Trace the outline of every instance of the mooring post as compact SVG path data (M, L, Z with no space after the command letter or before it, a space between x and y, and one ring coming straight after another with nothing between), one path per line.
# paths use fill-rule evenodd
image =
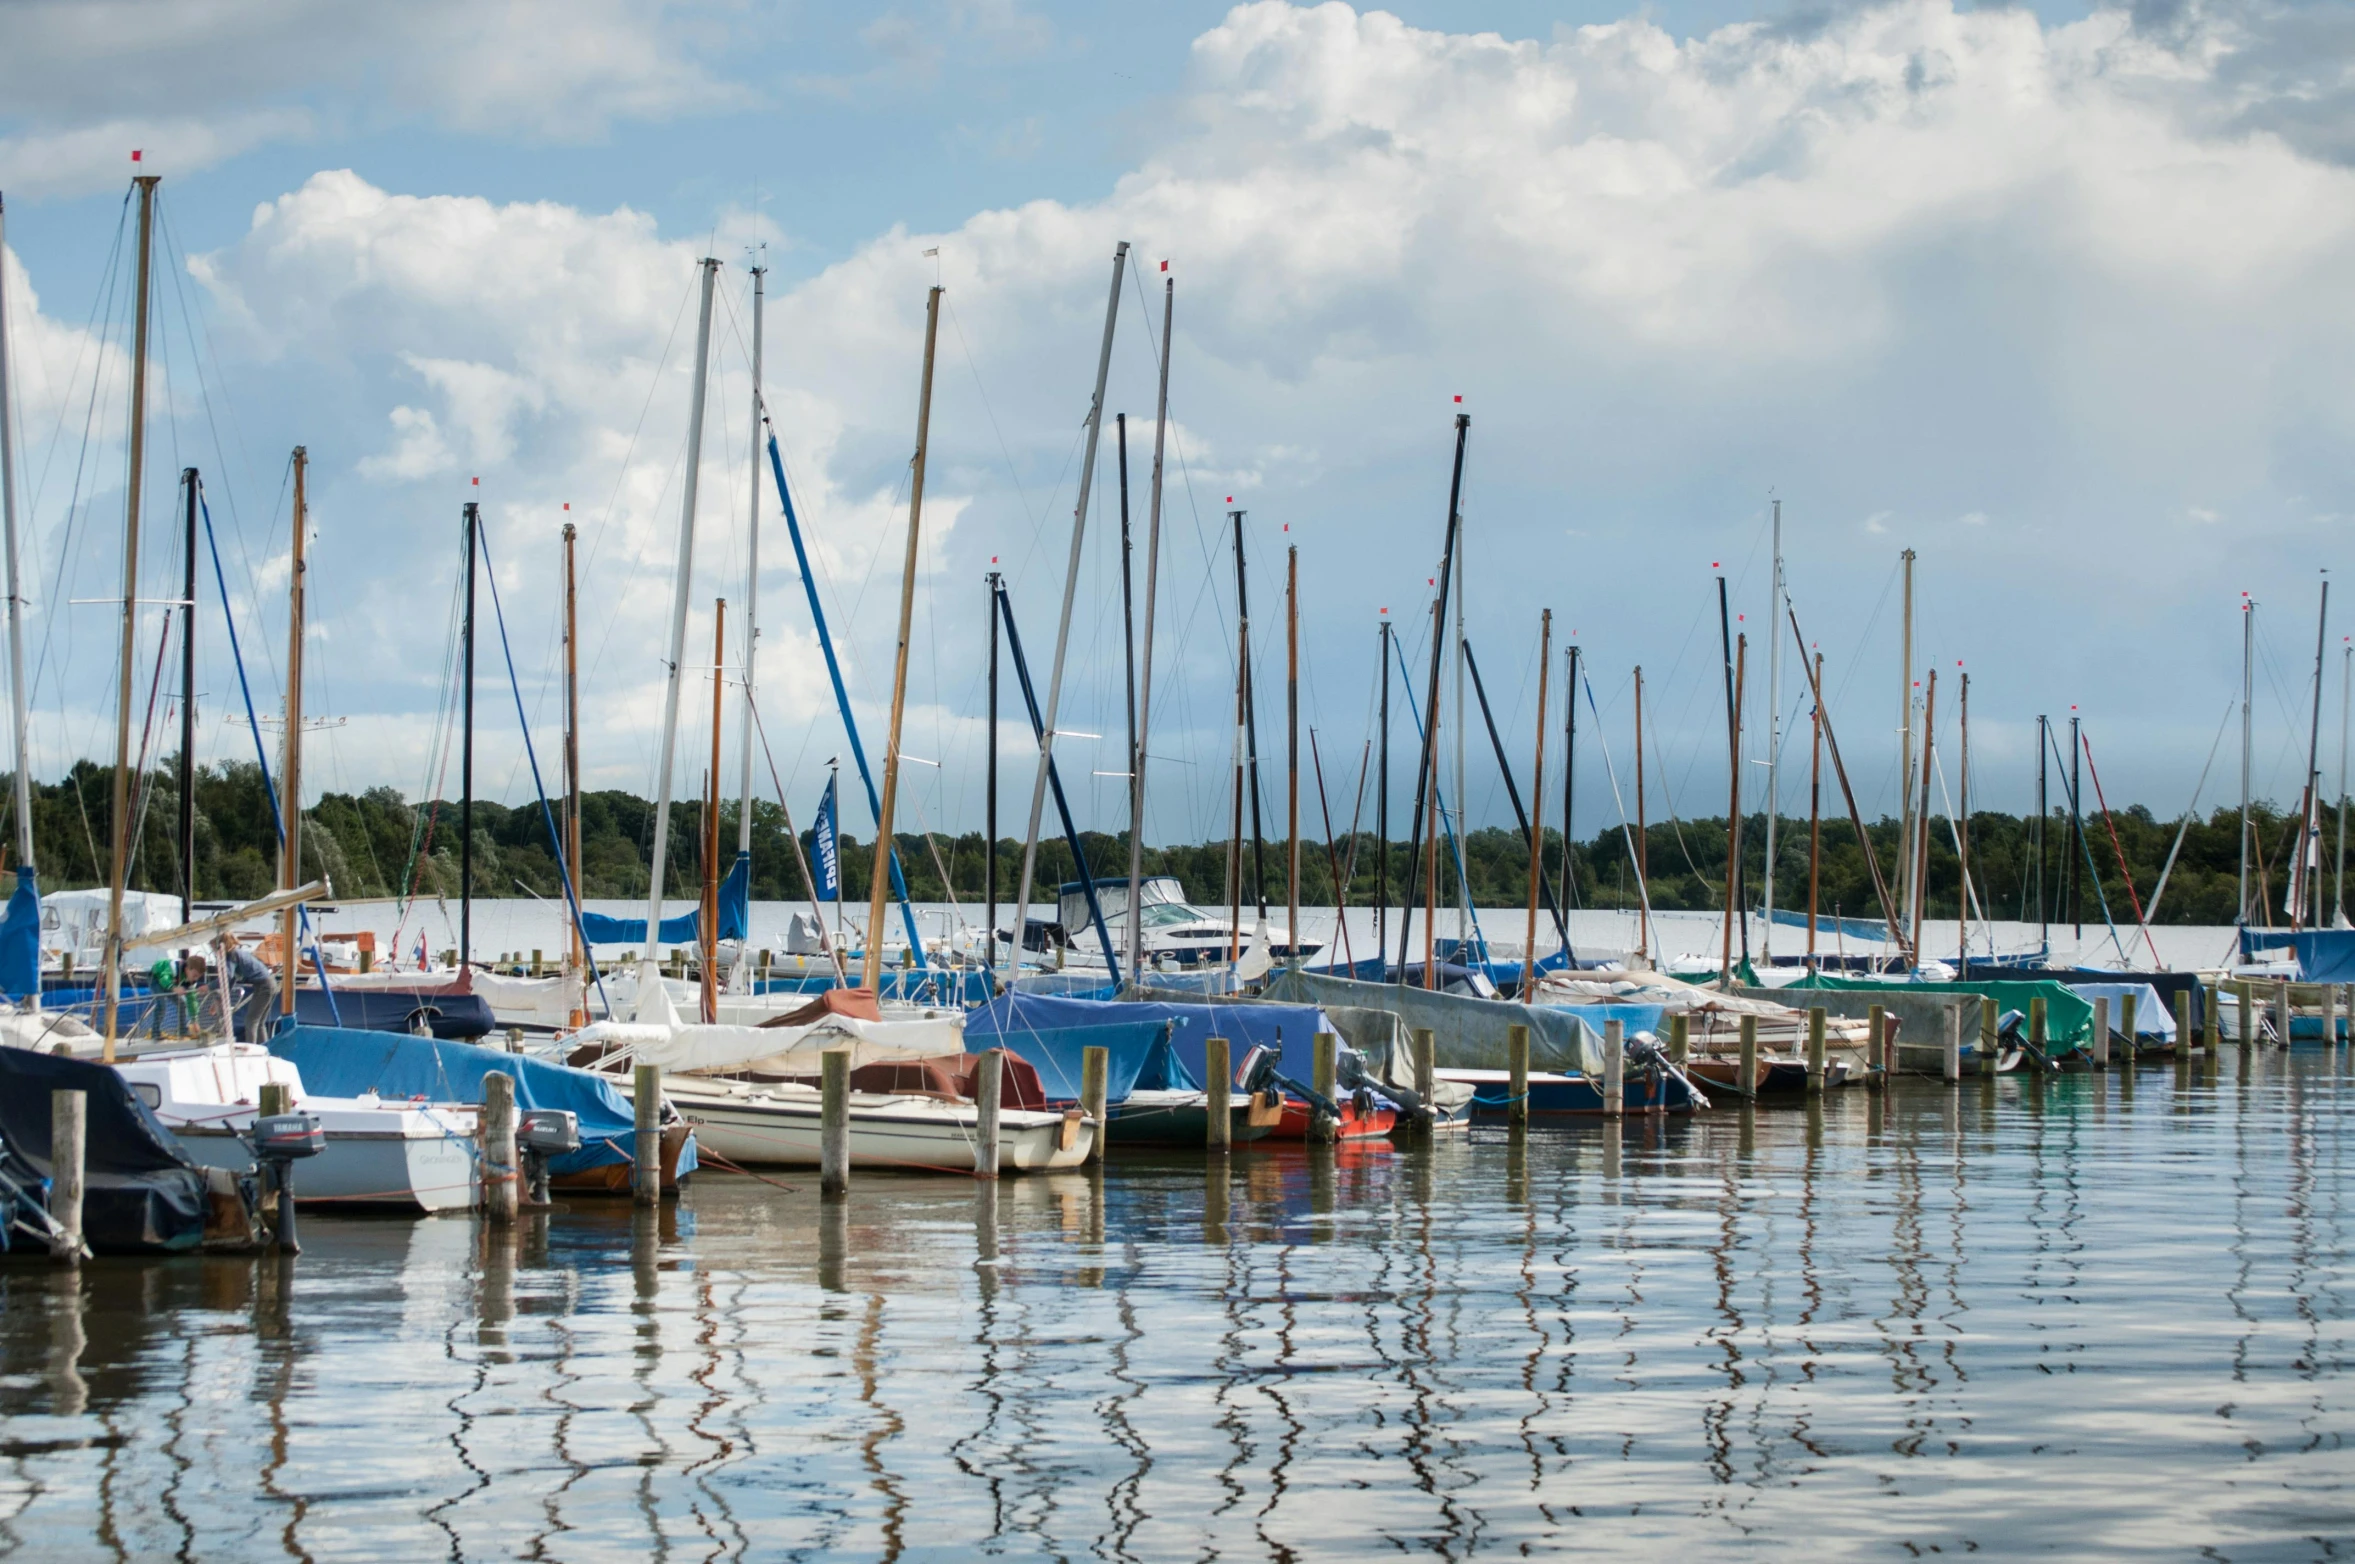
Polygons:
M261 1084L257 1092L256 1117L270 1117L293 1112L291 1089L285 1082L268 1081Z
M661 1185L660 1083L661 1071L658 1065L642 1063L635 1066L633 1072L634 1141L631 1186L635 1204L649 1206L659 1204Z
M1624 1113L1624 1022L1612 1020L1606 1023L1604 1038L1604 1075L1601 1106L1604 1116L1616 1118Z
M1108 1047L1085 1047L1082 1054L1081 1111L1095 1126L1084 1166L1099 1164L1103 1161L1108 1132Z
M1758 1088L1758 1036L1757 1017L1753 1014L1743 1014L1739 1021L1738 1045L1740 1093L1746 1098L1755 1095Z
M1312 1088L1317 1095L1328 1101L1336 1101L1339 1040L1338 1034L1318 1033L1312 1041ZM1308 1134L1311 1141L1331 1141L1337 1138L1338 1123L1328 1118L1319 1110L1313 1110Z
M1231 1147L1231 1104L1232 1074L1229 1039L1214 1036L1206 1039L1206 1107L1205 1146L1210 1153L1226 1153Z
M2000 1063L2000 1017L1996 1000L1983 995L1979 1004L1980 1016L1979 1038L1975 1060L1976 1072L1991 1076L1997 1073Z
M2277 1039L2285 1048L2290 1044L2292 1036L2292 1000L2291 985L2286 979L2276 984L2275 1001L2275 1012Z
M1820 1095L1825 1087L1826 1063L1826 1034L1827 1008L1819 1005L1809 1008L1806 1066L1806 1089L1809 1095Z
M1508 1129L1515 1134L1525 1133L1529 1125L1528 1086L1530 1048L1529 1027L1525 1024L1514 1024L1508 1027L1508 1090L1507 1117Z
M2049 1058L2048 1047L2048 1014L2046 1000L2039 996L2031 998L2029 1010L2029 1042L2034 1051L2043 1058Z
M2236 1041L2242 1046L2247 1046L2254 1040L2254 983L2249 980L2238 980L2232 985L2236 991L2238 1034Z
M2110 1003L2107 997L2096 997L2092 1002L2094 1015L2093 1030L2092 1067L2097 1070L2107 1070L2110 1059L2110 1047L2109 1026Z
M820 1188L822 1197L841 1197L847 1193L849 1166L849 1109L851 1053L846 1047L821 1052L821 1083Z
M2194 1037L2192 1022L2192 994L2188 988L2177 992L2175 1003L2175 1054L2179 1061L2188 1059L2193 1045Z
M1413 1085L1418 1098L1427 1110L1434 1094L1436 1082L1436 1050L1434 1029L1415 1029L1413 1036ZM1426 1118L1416 1122L1427 1130L1430 1120Z
M1669 1018L1669 1055L1671 1062L1682 1068L1688 1061L1690 1021L1689 1012L1680 1011Z
M991 1048L980 1055L976 1064L974 1090L976 1110L975 1173L982 1180L996 1180L999 1175L1001 1158L1000 1109L1005 1051Z
M53 1090L51 1094L51 1186L49 1196L49 1213L58 1230L51 1239L52 1257L72 1264L81 1258L86 1146L86 1096L82 1090Z
M2130 991L2120 996L2119 1015L2119 1036L2122 1042L2124 1062L2130 1066L2136 1062L2138 1046L2138 995Z
M1869 1007L1866 1058L1868 1085L1877 1086L1893 1071L1895 1063L1888 1045L1886 1024L1887 1014L1884 1005L1874 1004Z
M484 1204L489 1221L496 1226L512 1226L518 1214L519 1193L514 1078L503 1071L488 1071L483 1077L478 1132L480 1139Z
M1962 1075L1961 1058L1961 1042L1963 1026L1963 1005L1941 1006L1944 1021L1942 1044L1942 1078L1949 1086L1958 1086ZM1974 1063L1983 1069L1987 1067L1981 1061L1988 1048L1982 1043L1979 1055L1975 1055Z

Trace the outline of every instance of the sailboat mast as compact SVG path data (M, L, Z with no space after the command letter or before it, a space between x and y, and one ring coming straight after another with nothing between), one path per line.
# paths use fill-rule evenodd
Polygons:
M2344 651L2342 678L2342 727L2339 764L2336 861L2333 892L2334 908L2333 927L2347 926L2344 892L2350 715L2355 715L2355 645L2348 645Z
M998 884L997 834L999 734L999 621L996 609L1002 573L994 571L987 573L989 640L987 679L987 744L985 758L984 892L985 896L984 968L994 970ZM1023 932L1018 929L1013 948L1018 969Z
M1298 702L1299 664L1297 584L1297 546L1287 550L1286 622L1287 636L1287 733L1288 755L1287 786L1287 928L1288 953L1297 965L1299 942L1299 879L1300 857L1299 835Z
M293 530L290 579L290 615L282 779L283 842L281 856L280 889L291 892L300 882L302 798L301 743L303 717L303 651L306 615L307 449L298 445L293 452ZM280 994L281 1016L292 1018L296 1010L296 984L300 969L297 934L300 908L290 904L279 916L283 966ZM472 544L470 531L469 610L472 586ZM472 636L470 624L468 643L471 675ZM471 740L471 709L469 705L469 744Z
M1460 500L1470 415L1459 412L1454 418L1455 446L1440 574L1433 602L1433 621L1427 691L1415 789L1398 961L1398 982L1404 983L1419 865L1418 856L1426 819L1436 828L1438 701L1445 646L1445 616L1460 523ZM1432 956L1431 912L1425 912L1426 947L1425 987L1436 987ZM1436 847L1431 848L1433 884L1436 876Z
M1913 870L1915 821L1913 805L1915 776L1913 672L1914 652L1914 577L1915 551L1909 547L1901 552L1902 587L1900 773L1900 857L1897 899L1902 916L1914 905L1910 885ZM1909 949L1918 956L1921 946L1919 929L1907 930Z
M1640 664L1633 668L1633 701L1634 705L1636 829L1635 853L1640 902L1648 893L1648 829L1646 795L1645 751L1643 727L1643 674ZM1648 919L1638 916L1636 953L1639 964L1648 959Z
M2250 922L2249 875L2250 802L2252 754L2253 631L2256 602L2244 596L2244 646L2242 699L2241 768L2237 923L2244 926Z
M103 1061L112 1064L115 1053L122 946L121 931L123 899L131 845L129 813L131 690L136 651L136 600L139 529L145 448L145 401L154 202L158 176L136 176L139 200L134 346L126 503L116 759L112 793L109 911L102 975ZM23 787L22 721L19 717L18 786ZM30 820L20 803L20 830ZM24 704L20 677L17 700L20 713ZM15 592L12 584L12 625Z
M1808 931L1807 968L1811 972L1816 969L1821 853L1821 789L1823 721L1820 701L1812 702ZM1815 653L1815 673L1810 689L1820 688L1822 655Z
M568 521L562 531L565 671L564 676L564 722L565 849L570 880L576 900L586 894L582 888L583 855L582 850L577 611L576 528ZM571 964L576 972L585 972L588 954L582 941L580 922L575 919L569 932ZM584 1025L586 1014L575 1010Z
M1522 996L1525 1003L1534 999L1537 985L1536 947L1539 892L1543 877L1543 826L1544 764L1550 666L1551 609L1541 612L1540 675L1531 797L1533 802L1529 830L1529 869L1527 887L1527 913L1524 951Z
M1970 867L1970 763L1968 733L1968 673L1959 674L1959 773L1960 819L1958 823L1959 900L1958 911L1960 976L1968 981L1969 944L1968 923L1972 908Z
M1239 612L1237 639L1235 726L1233 745L1233 785L1232 818L1227 857L1227 885L1230 914L1229 965L1240 959L1240 913L1242 902L1242 863L1243 797L1246 749L1248 641L1247 609ZM1240 511L1229 511L1236 530L1238 569L1240 564Z
M1102 411L1120 300L1120 291L1129 245L1125 240L1116 244L1095 382L1087 418L1068 564L1056 642L1038 740L1039 754L1027 823L1021 872L1018 881L1017 917L1026 920L1034 883L1039 835L1057 730L1060 690L1065 667L1100 435Z
M1725 881L1724 922L1722 928L1720 986L1730 984L1732 973L1732 943L1739 847L1740 800L1738 698L1735 686L1734 648L1731 636L1726 579L1722 574L1716 579L1720 601L1721 641L1729 753L1729 806L1727 820L1727 867Z
M1918 815L1918 863L1914 879L1913 948L1919 962L1924 924L1929 906L1927 884L1929 853L1931 794L1936 678L1936 669L1931 669L1928 676L1921 733L1919 810Z
M1577 905L1574 875L1576 856L1573 828L1577 694L1580 686L1579 672L1580 650L1575 642L1566 649L1564 781L1563 788L1563 827L1562 884L1565 928L1571 910ZM1566 941L1565 958L1570 950Z
M2049 952L2049 923L2047 889L2049 805L2049 717L2041 713L2038 717L2037 808L2035 835L2035 876L2037 913L2040 932L2040 953Z
M1244 731L1248 798L1251 818L1253 883L1259 921L1264 922L1267 908L1262 809L1263 796L1256 744L1256 694L1250 650L1246 562L1241 525L1244 512L1235 511L1235 559L1241 630Z
M197 595L197 533L200 476L196 467L183 469L184 505L184 578L182 603L180 749L178 764L178 832L181 867L181 923L193 922L195 835L194 783L195 683L195 640L194 619ZM0 419L5 417L5 400L0 398Z
M868 929L864 953L863 986L871 990L879 988L882 964L882 930L890 885L889 868L891 860L915 587L919 561L921 510L925 479L941 288L935 285L928 294L925 344L915 451L911 471L911 492L883 785L870 885ZM1052 740L1051 723L1041 738L1042 753Z
M1455 827L1453 837L1459 845L1468 826L1466 751L1469 709L1466 703L1466 643L1465 597L1466 591L1465 528L1459 525L1456 532L1454 627L1454 698L1452 708L1458 716L1454 734ZM1459 867L1456 877L1455 918L1459 947L1469 934L1470 890ZM1431 849L1436 873L1457 862L1453 854L1440 854L1435 837Z
M1390 844L1388 811L1390 771L1390 703L1391 669L1389 644L1391 624L1386 614L1378 622L1378 656L1380 665L1379 748L1377 791L1377 881L1375 903L1375 951L1379 957L1387 952L1388 860Z
M2081 869L2085 860L2083 818L2081 804L2081 758L2080 717L2071 715L2071 743L2068 788L2071 816L2069 844L2068 902L2074 937L2081 941L2083 937ZM1917 934L1916 949L1920 946Z
M7 332L7 299L4 201L0 201L0 519L5 526L6 577L17 853L20 870L34 864L29 773L28 702L24 674L18 526L13 438L14 417Z
M1128 901L1129 909L1127 953L1132 982L1142 970L1142 929L1140 911L1147 758L1149 742L1159 534L1161 523L1171 335L1174 311L1174 279L1165 279L1164 321L1161 335L1154 451L1150 485L1142 656L1137 691L1137 719L1130 762L1131 820Z
M707 257L698 262L702 272L694 378L691 394L688 442L683 471L683 491L667 662L645 934L639 989L641 1008L659 981L656 964L667 862L668 836L687 618L693 575L693 552L706 401L713 303L719 260Z
M719 811L725 644L725 598L715 600L710 751L702 824L703 885L698 933L701 1018L706 1024L716 1023L718 998L717 961L718 957Z
M2320 894L2316 880L2319 867L2319 733L2326 649L2329 581L2325 578L2321 584L2317 631L2317 648L2310 725L2308 764L2302 806L2294 881L2299 887L2296 908L2292 915L2292 928L2303 926L2310 903L2319 922Z
M750 449L755 453L751 463L747 529L747 559L744 601L741 762L739 795L738 854L751 854L754 816L755 675L759 633L758 618L760 479L759 449L763 406L763 318L765 267L752 267L751 375L752 379Z
M465 531L463 550L465 576L462 635L462 732L460 850L461 873L459 969L465 970L471 963L471 906L473 887L473 784L476 606L479 512L477 503L469 502L463 507L462 518Z
M1770 629L1781 616L1785 593L1784 566L1781 539L1781 503L1778 497L1772 504L1772 586L1774 602L1769 618L1769 673L1768 677L1769 725L1767 757L1767 791L1762 892L1763 915L1762 953L1771 967L1775 901L1775 883L1779 805L1779 758L1781 738L1780 702L1781 680L1781 638Z

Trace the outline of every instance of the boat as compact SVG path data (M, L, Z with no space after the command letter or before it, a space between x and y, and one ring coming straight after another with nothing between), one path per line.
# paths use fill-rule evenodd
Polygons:
M251 1208L235 1181L196 1165L121 1077L100 1064L26 1049L0 1047L0 1251L26 1248L48 1254L58 1230L50 1215L53 1091L81 1091L85 1099L81 1235L89 1251L99 1256L191 1252L211 1242L246 1242L251 1235Z
M478 1116L472 1107L421 1105L369 1095L345 1099L306 1093L298 1067L260 1045L232 1042L191 1049L145 1053L119 1062L114 1068L194 1163L238 1174L253 1172L255 1161L247 1141L264 1084L282 1085L288 1093L288 1111L305 1112L317 1120L325 1141L322 1151L304 1161L295 1187L298 1202L380 1206L426 1212L470 1208L481 1199L474 1142Z
M663 1094L696 1131L702 1149L716 1161L749 1166L817 1166L820 1161L822 1095L819 1088L801 1079L770 1081L665 1076ZM968 1098L923 1091L853 1091L849 1093L848 1157L853 1167L915 1171L975 1171L979 1108ZM1000 1172L1060 1169L1081 1166L1091 1149L1098 1126L1075 1109L1001 1107L999 1117Z
M1603 1114L1605 1099L1601 1080L1593 1075L1532 1071L1526 1077L1527 1108L1532 1119ZM1692 1112L1703 1103L1671 1069L1630 1068L1623 1081L1622 1113L1630 1116ZM1436 1073L1440 1081L1458 1083L1473 1088L1472 1111L1475 1120L1498 1121L1508 1117L1510 1072L1496 1069L1442 1069Z
M1762 1053L1756 1058L1749 1082L1743 1082L1739 1057L1705 1056L1688 1058L1683 1067L1687 1075L1705 1085L1723 1087L1735 1093L1759 1098L1805 1095L1808 1087L1806 1060L1801 1057L1777 1057ZM1827 1056L1823 1085L1827 1090L1847 1085L1850 1075L1849 1061L1843 1058Z
M1188 903L1179 880L1168 875L1142 879L1138 896L1140 965L1164 970L1224 967L1259 948L1278 963L1304 959L1324 949L1321 940L1295 940L1288 925L1246 926ZM1023 937L1024 948L1042 954L1065 948L1083 956L1093 945L1082 934L1091 924L1084 885L1074 881L1061 886L1057 921L1028 920ZM1128 914L1126 882L1099 882L1093 887L1115 948L1126 949Z

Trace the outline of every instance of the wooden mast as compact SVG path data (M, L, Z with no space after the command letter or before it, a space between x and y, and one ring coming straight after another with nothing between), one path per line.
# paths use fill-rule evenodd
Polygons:
M112 1064L116 1050L122 909L131 844L129 813L131 690L136 651L136 599L139 530L145 448L145 402L154 198L159 176L136 176L139 203L134 348L126 504L116 761L112 793L109 913L102 972L102 1058ZM19 754L19 780L23 780L23 755Z
M919 560L921 507L923 500L941 287L929 291L916 444L912 466L911 497L898 625L898 634L877 837L874 845L862 985L871 990L879 988L882 968L882 934L889 880L915 587ZM1039 808L1034 802L1031 832L1034 847ZM1041 739L1042 746L1052 746L1051 715L1049 732ZM1041 781L1046 775L1046 749L1042 748ZM1026 918L1027 908L1018 903L1017 916ZM1026 853L1025 901L1030 868Z
M1542 869L1544 769L1550 663L1551 610L1546 608L1541 615L1540 678L1537 703L1535 758L1532 777L1526 931L1522 995L1525 1003L1533 999L1536 991L1536 961L1537 915Z
M719 816L722 710L724 687L725 629L725 598L715 601L714 646L710 748L702 826L704 868L699 925L699 980L702 1020L709 1025L717 1022L718 890Z
M1287 622L1288 822L1287 851L1287 941L1291 964L1299 964L1299 875L1300 871L1299 816L1298 720L1299 644L1297 589L1297 546L1287 550L1286 618Z
M301 883L301 734L303 718L303 649L306 613L307 449L298 445L293 452L293 530L290 581L290 616L281 797L283 832L279 889L290 892ZM280 988L280 1015L291 1018L296 1010L296 984L301 969L297 936L300 908L291 904L281 912L279 921L283 972Z

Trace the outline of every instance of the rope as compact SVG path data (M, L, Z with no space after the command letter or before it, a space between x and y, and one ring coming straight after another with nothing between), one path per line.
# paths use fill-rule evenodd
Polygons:
M2079 736L2085 753L2089 775L2096 789L2097 801L2101 808L2106 830L2110 838L2138 925L2142 928L2146 943L2152 954L2155 968L2163 968L2164 964L2159 958L2135 888L2132 874L2127 865L2111 813L2108 809L2090 747L2089 737L2081 726Z

